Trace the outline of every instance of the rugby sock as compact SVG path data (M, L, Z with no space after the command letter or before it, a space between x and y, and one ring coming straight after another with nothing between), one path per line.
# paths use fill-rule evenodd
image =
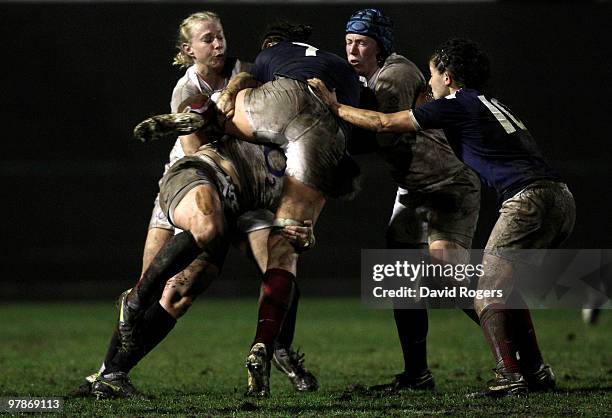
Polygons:
M261 295L259 303L258 322L256 334L253 344L262 343L267 347L267 353L270 358L273 352L272 348L275 341L280 332L284 318L290 302L293 284L295 277L292 273L286 270L277 268L267 270L264 276Z
M128 296L127 301L129 307L137 311L148 307L157 301L161 296L166 281L185 268L200 254L202 250L197 244L192 234L188 231L184 231L171 238L159 251L151 262L149 266Z
M143 320L138 326L141 331L139 334L142 344L142 349L124 352L117 350L111 360L105 360L105 366L104 374L120 371L127 373L148 353L163 340L174 327L176 323L176 319L169 314L157 301L144 314Z
M144 316L143 327L143 333L142 335L145 355L149 352L161 342L175 326L177 321L170 313L166 311L160 303L154 303L147 311Z
M110 364L117 353L121 345L121 340L117 328L115 328L111 337L105 358L101 368L100 367L100 372L106 370L108 364Z
M480 316L480 322L484 335L496 362L496 369L503 372L515 373L519 372L518 363L516 357L516 350L513 332L512 316L510 310L506 309L506 304L492 304L485 307Z
M511 295L508 303L512 305L514 309L511 312L517 349L519 353L519 363L523 371L528 372L532 372L538 369L542 365L543 361L542 355L538 344L536 334L531 315L525 302L519 291L514 291Z
M511 312L513 319L515 336L520 358L520 363L525 372L532 372L538 369L543 362L542 355L538 344L535 330L530 313L528 309L516 309Z
M294 338L297 314L300 292L297 283L294 282L290 304L286 314L279 334L276 341L276 347L280 347L288 349L291 347Z
M139 350L127 351L118 350L112 360L105 362L105 368L103 372L104 376L105 375L119 371L127 373L143 358L145 354L142 349L137 349Z
M410 377L417 377L421 375L428 369L427 358L428 311L424 309L394 309L394 317L402 350L404 361L404 373Z

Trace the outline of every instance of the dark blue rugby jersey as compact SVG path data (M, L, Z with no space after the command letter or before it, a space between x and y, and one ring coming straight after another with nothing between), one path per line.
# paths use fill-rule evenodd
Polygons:
M528 185L539 180L561 180L557 172L546 163L533 138L521 121L512 114L509 109L494 98L489 99L475 90L461 89L454 94L431 102L413 109L413 115L422 129L439 128L443 129L450 145L461 160L479 174L486 184L494 188L502 201L512 196Z
M304 81L310 78L316 77L321 79L329 89L336 89L338 102L356 107L359 103L360 86L357 74L347 61L334 54L316 48L307 44L290 42L281 42L271 47L263 50L257 56L251 72L254 78L263 83L274 80L277 75Z

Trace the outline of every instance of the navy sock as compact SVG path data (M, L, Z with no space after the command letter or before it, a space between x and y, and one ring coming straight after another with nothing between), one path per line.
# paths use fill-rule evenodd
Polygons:
M176 323L176 319L165 310L160 304L156 302L146 312L142 322L138 324L139 330L138 336L141 340L141 348L137 350L127 351L118 350L112 360L105 364L105 374L117 371L121 371L127 373L147 354L165 338L174 327Z
M132 309L139 310L143 310L149 307L161 297L165 283L172 277L187 267L202 251L198 246L192 234L188 231L184 231L174 236L161 248L148 267L136 285L133 291L128 295L127 302Z
M404 373L413 378L419 376L428 369L427 356L428 311L424 309L394 309L394 317L402 350L404 361Z

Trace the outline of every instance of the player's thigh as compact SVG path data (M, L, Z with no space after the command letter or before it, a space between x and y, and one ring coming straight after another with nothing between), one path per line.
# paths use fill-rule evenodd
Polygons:
M453 242L464 248L470 248L477 224L480 210L480 182L478 177L467 167L452 178L451 182L442 186L432 188L427 194L427 204L430 209L428 220L429 232L428 240L430 244L436 241L448 241Z
M432 259L444 264L467 264L470 259L470 252L460 244L454 241L442 240L437 240L430 243L429 248L430 255Z
M190 189L180 201L175 208L172 214L172 220L175 225L180 228L191 232L198 242L203 241L208 241L214 238L217 234L222 232L224 219L223 208L217 189L213 185L205 184L200 184Z

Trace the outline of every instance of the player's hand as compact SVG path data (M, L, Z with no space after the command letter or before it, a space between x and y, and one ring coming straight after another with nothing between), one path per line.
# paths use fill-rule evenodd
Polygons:
M290 225L292 226L285 226L281 232L281 235L294 245L298 249L305 250L309 249L313 247L315 243L315 239L312 220L305 220L302 226Z
M315 89L318 95L327 105L333 109L338 103L335 91L330 91L326 86L323 81L317 78L307 79L308 84Z
M218 110L225 118L225 120L230 120L234 117L235 107L236 94L232 94L232 92L225 90L220 95L216 102L216 106Z

